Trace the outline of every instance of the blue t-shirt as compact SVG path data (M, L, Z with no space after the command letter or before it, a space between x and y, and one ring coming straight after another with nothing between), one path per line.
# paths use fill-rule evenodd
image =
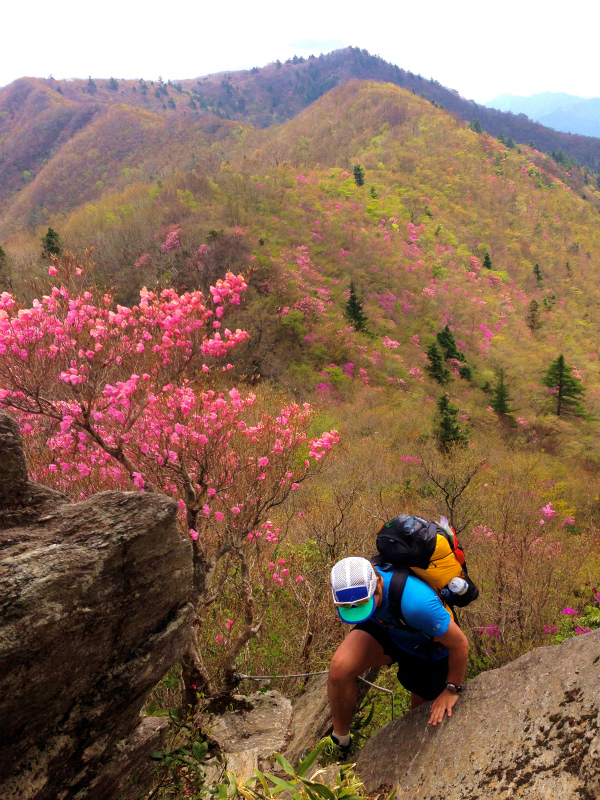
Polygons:
M449 627L451 616L434 590L426 583L413 575L409 575L402 595L401 606L402 615L407 624L419 630L407 631L395 627L390 612L388 599L389 589L393 568L375 567L384 580L382 603L376 609L370 620L386 628L393 641L399 648L412 655L427 659L429 652L434 661L448 655L448 648L440 645L431 647L431 640L444 635Z

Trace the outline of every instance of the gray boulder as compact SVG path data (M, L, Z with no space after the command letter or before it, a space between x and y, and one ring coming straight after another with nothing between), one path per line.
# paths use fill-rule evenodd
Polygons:
M189 601L192 585L191 545L177 532L177 505L165 496L134 493L104 492L74 505L60 494L29 481L17 425L8 415L0 412L0 796L5 800L126 800L139 797L151 785L153 768L147 754L163 747L166 720L139 716L151 690L170 667L178 661L189 644L193 611Z
M262 694L255 694L250 697L234 696L233 700L239 707L216 718L206 726L212 738L217 742L227 761L228 768L242 779L249 779L254 768L269 769L269 760L273 753L282 751L287 744L292 716L292 702L276 691L270 690Z
M510 798L528 798L532 800L597 800L600 796L600 634L599 630L570 639L559 646L538 648L500 669L484 673L468 683L449 720L434 728L428 725L429 703L383 728L365 744L359 753L356 768L369 794L398 787L396 798L406 800L504 800Z

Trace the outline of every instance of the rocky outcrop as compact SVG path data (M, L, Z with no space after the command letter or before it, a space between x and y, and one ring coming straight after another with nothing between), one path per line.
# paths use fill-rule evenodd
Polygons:
M539 648L500 669L484 673L468 683L450 719L434 729L428 725L429 703L381 729L359 752L356 769L369 794L398 787L396 797L401 800L507 800L514 797L535 800L597 800L600 796L600 634L600 630L566 641L560 646Z
M190 638L192 568L190 544L177 533L177 504L163 496L134 493L105 492L73 505L63 496L29 481L16 422L0 411L0 757L0 796L5 800L126 800L140 797L152 781L152 766L147 754L162 747L166 725L163 719L139 717L151 689L184 652Z
M231 699L239 707L214 719L207 727L210 736L216 741L227 760L228 768L241 778L245 780L249 778L255 768L265 769L269 768L269 759L273 753L282 751L288 742L292 715L292 702L277 691L270 690L262 694L257 694L250 697L235 696Z

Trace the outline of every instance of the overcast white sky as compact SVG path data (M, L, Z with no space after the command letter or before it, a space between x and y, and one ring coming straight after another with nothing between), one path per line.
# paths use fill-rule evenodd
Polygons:
M600 5L596 0L581 0L571 5L527 0L487 3L480 0L381 0L364 2L313 0L289 3L284 0L211 0L161 0L105 0L90 4L77 0L3 0L0 12L2 43L0 54L0 87L24 75L64 79L70 77L172 79L191 78L219 71L249 68L292 56L323 52L349 45L361 47L426 78L432 78L481 103L503 93L526 95L543 91L560 91L587 97L600 96L600 72L597 55Z

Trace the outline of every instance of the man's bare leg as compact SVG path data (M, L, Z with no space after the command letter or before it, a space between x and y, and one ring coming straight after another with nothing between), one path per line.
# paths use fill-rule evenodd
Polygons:
M381 645L369 634L364 631L353 629L341 644L334 655L330 666L328 682L328 695L333 723L333 730L336 735L345 736L349 733L354 710L357 699L357 677L371 667L388 665L392 663L391 657L385 654Z

